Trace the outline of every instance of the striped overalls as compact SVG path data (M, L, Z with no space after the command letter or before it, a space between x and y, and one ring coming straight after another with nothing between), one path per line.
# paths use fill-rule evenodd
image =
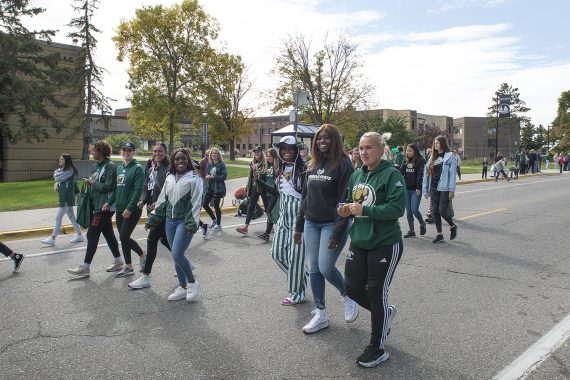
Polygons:
M305 247L303 242L295 245L293 237L295 230L295 222L301 203L301 199L281 192L279 196L280 215L275 227L275 234L271 249L272 257L278 265L287 275L288 291L292 300L297 303L305 300L307 285L308 271L305 265Z

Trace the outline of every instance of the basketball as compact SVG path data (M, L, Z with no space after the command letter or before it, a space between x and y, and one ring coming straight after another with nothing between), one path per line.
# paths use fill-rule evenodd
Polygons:
M235 198L240 200L244 199L247 195L245 186L240 186L242 187L238 187L234 193L234 196Z

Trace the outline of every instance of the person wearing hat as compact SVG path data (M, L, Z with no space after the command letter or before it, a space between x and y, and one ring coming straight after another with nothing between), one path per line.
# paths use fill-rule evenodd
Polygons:
M92 207L92 212L89 226L87 232L87 247L83 264L76 268L68 269L68 272L76 276L83 277L90 277L90 265L96 252L100 235L103 234L111 251L114 258L114 263L105 270L108 272L113 272L121 270L124 265L119 249L117 240L114 234L112 222L112 217L115 211L114 204L108 204L109 200L116 187L117 167L110 159L112 152L112 148L110 144L104 140L95 143L90 146L91 155L96 162L93 167L91 175L85 181L89 188L88 193L90 203Z
M281 163L276 182L279 193L279 204L280 214L275 227L275 234L271 249L272 257L278 265L287 275L288 291L289 295L280 301L282 305L287 306L298 304L305 301L308 276L305 266L305 247L303 241L295 243L294 238L296 221L301 205L302 189L304 185L306 166L300 155L300 145L293 136L283 136L275 146L278 150Z
M245 224L241 226L236 227L236 231L244 235L248 233L248 227L251 220L260 196L261 196L264 208L267 212L267 206L268 204L266 195L258 181L265 181L265 177L267 169L267 162L260 146L256 146L253 150L253 158L250 164L250 170L248 176L248 181L246 187L246 192L249 198L246 216Z
M135 145L131 142L124 142L121 147L121 154L124 162L117 167L116 190L111 196L107 204L102 207L104 208L115 203L117 212L116 217L116 224L119 234L125 265L116 275L116 277L122 277L135 274L131 260L131 250L135 251L139 257L141 272L145 265L145 256L143 250L139 245L131 236L142 214L142 209L137 204L144 186L145 176L144 170L134 157L135 151Z

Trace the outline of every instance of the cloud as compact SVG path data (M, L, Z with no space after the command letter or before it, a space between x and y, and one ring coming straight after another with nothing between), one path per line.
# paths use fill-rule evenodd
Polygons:
M436 3L436 8L428 10L428 13L437 14L444 13L468 7L474 7L489 8L498 6L502 5L511 1L512 0L441 0Z

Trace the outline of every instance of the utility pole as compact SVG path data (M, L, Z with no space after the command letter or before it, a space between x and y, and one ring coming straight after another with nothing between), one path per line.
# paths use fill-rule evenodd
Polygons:
M498 144L499 124L499 92L496 92L496 122L495 141L495 157L499 156L498 155Z

